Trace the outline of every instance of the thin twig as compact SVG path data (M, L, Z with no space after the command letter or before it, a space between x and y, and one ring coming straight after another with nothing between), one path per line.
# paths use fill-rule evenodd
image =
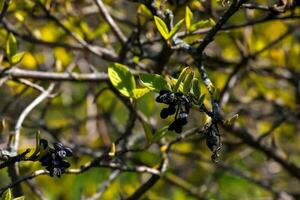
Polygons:
M4 2L1 13L0 14L0 23L1 23L7 12L10 2L10 0L4 0Z
M3 73L0 76L7 76L13 78L28 78L37 80L58 81L74 81L78 82L85 81L95 82L108 81L108 76L107 74L102 72L92 73L81 73L67 72L45 72L41 71L29 70L16 68L12 68L8 70L7 70Z
M22 125L25 119L30 112L39 104L46 98L50 96L51 93L54 88L55 84L53 83L51 83L46 91L42 93L23 110L19 117L15 126L14 134L10 137L12 137L13 135L14 139L11 138L10 140L9 147L10 150L15 152L17 151L19 146L20 132Z
M124 44L126 41L127 40L125 36L119 27L115 22L109 13L102 0L94 0L99 10L105 19L107 23L108 23L112 30L115 34L118 39L119 39L122 44Z

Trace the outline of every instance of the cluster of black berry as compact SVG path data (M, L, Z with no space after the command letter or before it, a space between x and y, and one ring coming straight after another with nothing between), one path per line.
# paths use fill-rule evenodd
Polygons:
M167 117L175 114L175 120L169 126L168 130L172 131L173 129L176 133L180 133L182 132L182 128L187 122L189 111L192 105L190 101L183 93L179 92L174 93L168 90L160 90L159 95L156 99L157 102L162 103L169 105L169 107L165 108L162 109L160 115L162 119L168 118Z
M67 157L72 156L72 151L69 147L64 147L62 143L56 142L53 145L54 149L49 147L48 144L47 140L41 139L40 143L44 146L42 148L46 150L45 155L41 157L39 161L40 161L43 167L44 165L49 172L50 172L50 176L55 176L60 177L70 165L71 164L64 160Z

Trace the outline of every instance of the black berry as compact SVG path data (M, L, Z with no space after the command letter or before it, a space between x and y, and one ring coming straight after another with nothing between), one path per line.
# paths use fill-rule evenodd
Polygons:
M54 149L49 147L50 148L47 148L48 152L39 160L41 163L43 167L44 165L49 172L50 176L55 176L59 177L64 173L66 169L70 167L70 163L69 163L65 160L63 160L67 157L72 156L72 150L69 148L64 146L62 143L57 142L53 144ZM43 147L48 147L48 143L46 140L42 139L40 144L44 146Z
M156 99L157 103L163 103L169 105L169 107L167 108L163 108L160 113L160 117L163 119L167 118L167 117L175 114L176 112L175 119L170 125L168 129L172 131L174 130L177 133L181 133L183 128L183 126L187 124L188 114L191 107L192 106L190 101L188 97L183 94L184 93L178 92L174 93L168 90L161 90L158 95Z

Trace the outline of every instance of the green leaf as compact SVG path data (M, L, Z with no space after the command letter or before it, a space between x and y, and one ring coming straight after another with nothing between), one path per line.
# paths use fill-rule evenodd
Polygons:
M12 62L12 57L16 54L17 48L17 43L16 39L12 33L10 33L7 40L6 45L6 54L10 62Z
M9 189L8 189L4 191L1 197L1 200L11 200L12 198L11 190Z
M181 83L185 78L187 74L189 67L185 67L181 72L175 85L173 89L175 91L173 92L177 92Z
M144 129L145 135L149 143L152 141L153 135L153 131L151 125L144 121L142 121L142 124Z
M150 88L136 88L132 90L132 94L131 97L135 99L136 99L140 98L152 90L148 89Z
M36 134L36 142L35 149L34 153L30 156L30 158L34 158L40 151L40 143L41 135L40 137L40 132L39 130Z
M213 85L211 85L209 89L210 92L215 99L218 99L219 95L220 92L218 88L217 88Z
M170 39L179 31L183 24L184 20L185 19L183 19L179 21L173 28L170 32L167 39Z
M108 75L110 80L113 85L119 92L125 96L130 97L132 96L132 92L136 87L136 85L134 77L131 73L128 67L124 65L117 63L115 63L108 67Z
M191 32L193 32L201 28L203 28L207 26L207 24L208 26L210 21L208 20L201 20L197 22L192 25L189 30Z
M150 19L151 17L152 19L152 14L150 10L143 4L139 4L141 5L138 7L138 14Z
M156 74L143 74L139 76L141 77L140 78L141 84L148 88L152 90L160 91L161 89L165 89L166 87L166 82L164 78L160 75Z
M199 80L195 78L196 79L193 79L192 87L192 91L195 97L198 99L200 98L201 92L200 84Z
M202 106L203 102L204 102L205 98L206 95L204 94L202 95L201 95L198 101L198 105L199 107Z
M23 196L19 196L21 197L14 198L13 200L25 200L25 197Z
M186 6L185 15L185 20L186 30L189 31L190 29L193 16L193 14L188 6Z
M191 70L187 75L184 81L183 86L183 92L184 94L188 94L190 90L192 85L192 81L194 76L194 74Z
M11 63L14 65L19 63L23 58L25 54L25 52L21 52L16 54L11 58Z
M239 115L240 114L236 114L229 119L224 122L226 125L230 125L234 124L237 119L238 119Z
M164 39L167 40L169 36L169 31L167 26L163 20L156 16L154 16L155 23L158 30Z
M216 22L211 18L210 17L209 22L210 26L215 26L216 24Z
M158 141L164 136L165 136L168 131L168 126L164 126L164 127L156 131L151 141L151 143L154 143Z

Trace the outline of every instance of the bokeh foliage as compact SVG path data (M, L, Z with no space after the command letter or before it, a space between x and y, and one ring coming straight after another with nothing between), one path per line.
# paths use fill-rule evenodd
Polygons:
M26 107L38 97L50 84L55 83L54 95L40 103L27 117L22 126L18 154L29 148L34 149L36 132L41 131L41 136L50 142L59 141L73 149L75 155L70 159L71 169L78 169L109 151L116 145L116 151L132 149L121 155L115 155L106 162L120 163L127 167L144 166L160 171L162 160L167 156L167 168L153 187L146 191L141 199L221 199L225 200L240 199L299 199L300 155L299 145L300 141L300 65L300 10L298 1L253 0L244 2L234 14L217 33L205 50L202 62L213 85L214 95L210 94L195 63L195 57L176 44L176 38L196 49L232 4L240 1L156 0L102 0L44 0L4 1L0 3L2 11L6 1L10 4L0 24L1 69L0 80L0 118L6 123L1 128L0 149L6 149L10 132L14 131L17 120ZM165 145L179 137L175 132L169 131L149 142L149 134L157 133L172 122L175 118L161 119L159 114L164 105L158 104L155 99L160 89L176 83L178 76L187 65L200 85L204 106L211 111L212 98L216 98L225 121L238 114L238 118L232 121L229 127L219 125L222 145L217 164L211 161L211 152L205 144L205 133L195 134L178 142L165 154ZM118 173L111 167L96 166L78 174L65 174L60 178L52 178L45 173L21 184L26 199L80 199L93 196L107 183L101 199L123 199L135 193L153 174L122 170ZM211 117L195 108L191 112L184 132L196 128L201 129L211 122ZM39 162L19 162L20 177L42 169ZM12 181L5 167L0 172L0 189ZM102 2L118 29L116 29L102 12L98 2ZM36 72L55 72L53 77L32 76ZM165 14L169 9L174 16L173 25ZM20 69L29 75L17 73L16 69ZM118 141L123 134L127 138ZM114 180L108 181L115 172ZM67 78L56 78L62 74ZM81 79L82 74L87 76Z

